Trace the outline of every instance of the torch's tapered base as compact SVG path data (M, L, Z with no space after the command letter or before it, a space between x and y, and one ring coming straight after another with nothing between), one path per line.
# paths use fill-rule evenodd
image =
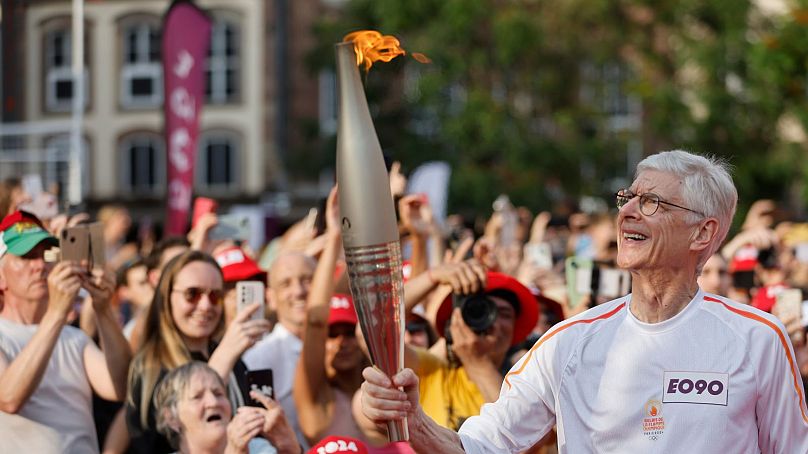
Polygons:
M401 276L401 258L399 241L364 247L344 247L351 291L361 327L373 364L391 378L403 368L403 288ZM405 441L409 439L406 420L387 423L390 441Z

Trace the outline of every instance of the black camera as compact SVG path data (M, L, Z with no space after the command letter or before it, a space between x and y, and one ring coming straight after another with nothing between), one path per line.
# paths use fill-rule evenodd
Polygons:
M480 293L469 295L453 295L453 307L460 307L462 318L466 325L477 334L481 334L487 331L494 323L498 314L498 309L496 304L487 295ZM444 331L447 342L451 343L451 335L449 327L450 318Z

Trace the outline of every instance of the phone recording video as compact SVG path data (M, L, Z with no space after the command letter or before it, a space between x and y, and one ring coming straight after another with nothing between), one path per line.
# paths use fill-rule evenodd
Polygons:
M249 390L258 392L272 399L275 399L274 389L274 385L272 369L262 369L260 370L249 370L245 372L246 380ZM262 404L248 395L244 397L246 405L256 407L262 407Z
M262 320L265 316L265 286L263 282L259 281L239 281L236 285L237 311L239 314L248 307L259 302L259 308L250 317L250 319L257 320Z

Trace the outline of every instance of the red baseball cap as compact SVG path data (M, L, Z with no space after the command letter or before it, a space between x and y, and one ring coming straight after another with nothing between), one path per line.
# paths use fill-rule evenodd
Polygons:
M360 440L350 437L344 436L332 435L322 439L320 442L310 448L307 452L307 454L334 454L341 453L364 454L368 454L368 450L365 444Z
M23 256L35 247L41 242L46 241L52 245L58 246L58 240L47 231L39 219L33 214L23 211L18 210L2 219L0 223L0 258L7 253L17 256Z
M358 320L351 296L343 294L336 294L332 296L330 303L330 311L328 321L329 326L339 323L346 323L356 325Z
M264 281L266 280L266 272L259 268L256 262L249 257L242 249L237 246L233 246L220 251L215 255L215 259L222 269L224 282L234 282L253 278L254 279Z
M482 293L488 293L498 290L507 290L516 296L519 306L513 329L512 347L526 339L537 323L539 312L538 302L529 289L513 277L497 272L488 271L486 287ZM445 326L453 311L453 303L451 295L443 301L436 315L436 327L439 335L444 336Z

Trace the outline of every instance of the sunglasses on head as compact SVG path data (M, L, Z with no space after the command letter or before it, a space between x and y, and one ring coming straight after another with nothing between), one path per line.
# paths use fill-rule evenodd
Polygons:
M174 289L173 292L179 292L183 294L184 299L188 302L195 304L198 303L203 295L207 295L209 301L214 304L218 304L222 302L224 295L224 291L220 289L207 289L199 287L190 287L183 289Z

